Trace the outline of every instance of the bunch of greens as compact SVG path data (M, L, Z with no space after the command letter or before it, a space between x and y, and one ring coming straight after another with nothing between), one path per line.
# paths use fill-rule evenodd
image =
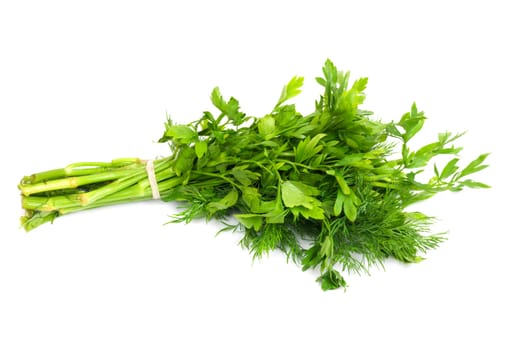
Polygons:
M172 152L170 156L153 162L161 198L166 201L184 201L185 209L175 216L174 221L187 223L196 218L221 219L227 227L243 234L241 244L252 252L254 257L260 257L279 248L304 269L320 269L319 281L324 290L344 287L346 283L340 272L367 272L372 265L381 266L390 256L402 262L417 262L421 260L420 254L438 246L443 239L442 235L428 235L431 218L420 212L406 211L407 207L443 191L459 191L465 187L484 188L489 186L472 180L468 176L483 169L487 154L483 154L464 167L459 167L457 157L461 150L452 143L463 134L440 133L437 140L416 150L409 148L409 142L423 127L425 116L415 105L397 122L384 123L370 118L373 113L358 108L364 102L367 78L360 78L349 86L349 72L340 72L328 59L323 68L323 76L316 79L325 91L316 102L314 112L303 117L288 100L300 93L304 78L295 77L285 86L273 110L261 118L250 117L241 111L237 99L224 99L217 87L212 91L211 100L220 113L204 112L201 118L187 125L177 125L168 119L160 142L168 142ZM113 204L152 199L152 189L143 160L123 157L108 163L96 162L75 163L61 169L47 171L24 177L19 185L25 214L20 221L27 231L67 213ZM434 158L440 155L451 155L451 160L439 170L432 162L434 175L427 181L421 181L419 176Z

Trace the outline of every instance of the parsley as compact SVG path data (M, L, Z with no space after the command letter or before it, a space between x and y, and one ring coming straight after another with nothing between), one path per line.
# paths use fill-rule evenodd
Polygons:
M167 142L173 152L169 157L155 161L154 165L161 198L166 201L184 201L186 207L174 217L174 222L189 222L196 218L224 220L233 216L235 224L226 223L224 227L242 232L241 245L250 250L254 257L261 257L278 248L304 269L318 269L321 274L318 280L324 290L347 286L342 274L367 272L371 266L381 266L387 258L392 257L403 262L419 262L421 254L438 246L445 237L428 233L432 219L424 214L407 210L409 206L444 191L459 191L465 188L488 188L486 184L471 180L468 176L488 167L484 163L488 154L483 154L462 168L459 164L460 148L453 145L462 134L441 133L435 141L414 150L409 143L423 127L426 117L415 105L397 122L385 123L371 119L372 112L359 109L365 98L366 78L359 78L349 87L349 72L338 71L332 62L327 60L323 68L323 76L316 79L325 90L316 102L314 112L305 116L298 112L295 105L286 103L301 92L303 78L295 77L285 86L272 112L260 118L250 117L240 110L239 102L235 98L225 99L218 88L213 89L210 100L219 113L204 112L201 118L186 125L177 125L168 119L160 142ZM134 159L117 159L108 163L75 163L61 169L52 170L24 177L19 186L26 215L21 218L22 226L28 231L59 216L85 209L126 202L150 199L152 195L143 160ZM434 157L452 156L444 167L439 168L433 163ZM428 181L419 180L428 167L434 172Z

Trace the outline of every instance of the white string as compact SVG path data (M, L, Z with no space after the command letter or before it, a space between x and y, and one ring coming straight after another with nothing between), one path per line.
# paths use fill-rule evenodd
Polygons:
M158 184L156 179L154 165L153 160L148 160L147 159L145 168L147 173L150 186L152 191L152 195L153 199L160 199L160 192L159 194Z

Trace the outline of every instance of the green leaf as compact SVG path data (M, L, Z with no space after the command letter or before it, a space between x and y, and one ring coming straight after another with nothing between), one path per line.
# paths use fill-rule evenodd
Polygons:
M368 80L368 78L366 77L362 77L355 81L351 89L358 91L356 92L361 92L365 90L367 86Z
M266 115L266 116L260 119L258 123L258 129L261 136L266 140L268 140L273 137L276 129L275 122L275 118L274 118L270 115Z
M287 211L283 209L280 199L277 197L273 204L272 209L265 214L266 222L266 223L271 224L280 224L284 223L285 219L286 214L287 216ZM268 202L263 202L266 204L264 205L269 205ZM261 206L262 208L262 203Z
M198 158L202 158L203 156L207 151L207 143L203 141L199 141L195 143L195 152Z
M319 205L315 205L314 201L313 204L311 208L310 208L303 206L298 206L291 208L290 207L290 211L294 216L296 220L301 214L305 219L309 219L312 218L318 220L323 220L325 216L325 214L324 209L320 207L320 202Z
M318 195L320 192L317 188L307 185L301 182L293 181L286 181L282 183L282 197L284 205L289 208L295 218L302 214L306 219L313 218L319 220L324 219L324 211L322 207L322 203L312 196Z
M482 154L474 160L469 163L460 173L460 177L464 177L484 169L489 166L487 165L481 165L489 155L489 153L484 153L486 154Z
M228 109L228 107L227 103L221 94L221 93L218 87L215 87L212 91L211 96L211 100L214 106L220 110L221 112L225 114Z
M343 98L343 96L348 87L348 81L350 76L350 72L348 71L337 71L337 79L338 89L335 91L333 91L336 99L336 101L341 103L340 98ZM347 108L348 107L352 107L354 106L353 101L349 101ZM350 97L355 97L355 92L354 90ZM342 112L345 108L341 108Z
M344 195L350 195L351 191L350 188L345 180L341 174L337 173L336 172L335 177L336 179L340 187L340 188Z
M409 263L420 263L420 262L424 261L424 258L420 256L408 256L402 261Z
M323 70L324 76L327 83L328 84L333 85L333 86L337 84L338 78L338 72L336 67L331 60L327 59L322 70Z
M328 270L317 279L317 281L321 283L321 288L325 291L337 289L341 287L345 288L347 286L346 282L339 272L335 270Z
M411 107L411 112L403 115L401 119L398 123L405 131L405 135L402 135L405 142L407 142L420 131L424 124L426 118L423 112L418 111L415 103Z
M453 154L458 155L462 148L457 148L453 146L447 146L448 143L453 141L458 138L464 134L459 134L453 135L450 133L440 133L438 142L434 142L426 145L422 147L414 153L410 153L406 160L405 157L405 153L402 153L404 158L405 164L407 168L421 168L426 166L429 161L433 158L438 155L445 154ZM403 144L403 148L404 150L407 144Z
M282 192L282 196L283 202L285 206L290 208L298 206L302 206L311 209L315 204L316 199L310 196L318 195L320 192L317 188L310 186L300 182L292 181L284 181L281 188Z
M339 216L341 213L343 209L343 205L345 200L345 195L340 191L338 191L337 194L336 199L334 203L333 210L333 212L335 216Z
M195 130L190 127L186 125L172 125L167 127L165 132L165 136L180 143L185 144L189 144L197 139L197 134Z
M262 215L256 214L237 214L233 216L242 224L246 227L256 229L254 230L259 231L262 226L264 218Z
M461 137L465 134L465 132L459 133L454 134L454 135L450 132L446 131L446 132L438 134L438 138L439 142L443 145L445 145L456 140Z
M283 224L285 221L285 215L286 217L287 213L285 210L277 208L275 210L265 214L266 219L266 223L273 224Z
M246 187L241 187L242 199L243 201L247 206L253 213L258 213L263 211L260 211L261 203L261 199L260 194L256 188L249 186L244 186Z
M319 77L315 78L315 79L319 85L324 86L325 88L326 84L326 80L324 78Z
M330 257L333 255L334 251L334 243L333 238L329 235L327 235L321 245L320 254L323 257Z
M305 250L303 254L303 258L301 262L302 266L302 270L305 271L316 266L323 260L321 254L320 256L320 251L321 249L320 244L317 243L310 248Z
M301 92L301 86L302 88L304 82L304 78L296 76L291 79L287 85L285 85L283 89L280 97L277 103L275 108L277 108L285 102L290 99L300 94Z
M231 207L236 204L236 203L238 199L238 192L237 190L233 188L228 194L218 201L215 201L208 203L206 207L208 211L211 215L215 214L218 211L224 210Z
M308 205L308 196L290 181L287 181L282 184L282 198L285 206L290 208L298 206Z
M488 185L483 183L467 179L468 180L461 181L460 184L470 188L488 188L492 187Z
M257 180L260 176L259 174L237 166L231 170L231 172L234 178L244 186L249 186L253 183L252 182Z
M418 150L416 152L416 156L425 159L429 160L430 159L434 156L439 149L441 149L441 144L438 142L433 142L422 147Z
M314 156L322 150L323 146L318 144L321 139L327 135L321 133L316 135L312 138L308 137L298 143L295 152L295 158L296 162L300 163Z
M249 186L253 183L252 182L246 172L242 169L238 167L236 167L232 169L231 172L234 178L244 186Z
M278 142L273 141L265 140L267 141L263 141L258 144L268 147L280 147L280 144L276 143Z
M434 173L437 178L440 178L440 174L438 169L435 163L434 165Z
M228 109L225 113L225 115L234 123L232 124L237 126L242 124L245 118L245 114L239 111L239 103L235 98L231 97L229 100L228 105Z
M185 145L183 148L181 148L175 161L174 170L177 176L181 176L184 173L192 169L193 165L196 155L194 149L189 147Z
M335 166L340 166L344 167L347 166L365 169L372 169L371 160L367 159L364 158L364 154L354 153L344 156L343 158L336 162Z
M456 165L459 160L458 158L453 158L455 159L450 160L441 172L440 177L442 180L447 178L455 173L460 168Z
M328 170L325 172L329 175L334 176L343 194L348 195L351 193L351 190L343 176L343 172L339 171L332 169L333 170Z
M386 125L386 131L387 131L389 135L402 139L403 137L402 133L401 133L393 122L392 122Z
M211 96L211 100L214 106L218 108L225 116L227 116L230 121L232 121L233 125L240 125L244 120L245 114L239 111L239 102L235 98L231 97L228 102L225 101L220 92L218 87L215 87L212 92Z
M357 208L355 203L354 202L354 198L351 196L346 196L344 200L344 212L346 217L352 222L356 221L357 215Z
M340 87L337 92L335 97L339 105L337 105L339 113L346 114L350 116L356 113L357 107L363 103L366 97L363 92L366 87L369 78L361 78L355 81L352 87L347 92L346 90L349 74L349 72L345 73L339 72L339 79ZM340 75L342 75L343 82L340 82Z

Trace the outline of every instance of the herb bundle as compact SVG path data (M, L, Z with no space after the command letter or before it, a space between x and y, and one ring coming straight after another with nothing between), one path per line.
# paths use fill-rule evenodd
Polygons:
M423 127L425 116L415 105L397 122L385 123L371 119L372 113L359 108L365 98L366 78L361 78L349 85L349 73L338 71L332 62L327 60L323 68L323 76L316 79L325 90L315 104L315 112L305 116L287 101L301 92L304 78L294 77L284 88L272 112L260 118L251 117L242 112L236 98L224 99L217 87L212 91L211 100L219 113L204 112L201 118L186 125L177 125L168 119L160 142L167 142L171 150L171 156L151 162L157 185L150 181L145 161L135 158L124 158L106 162L82 162L24 177L19 185L25 214L20 221L27 231L68 213L114 204L152 199L155 188L163 201L184 201L184 209L173 217L175 222L189 222L196 218L215 219L223 221L226 228L242 232L241 245L251 251L254 257L260 257L278 248L304 269L320 269L319 281L324 290L347 286L341 272L367 272L371 266L381 266L385 260L391 257L403 262L419 262L421 254L438 246L444 236L428 234L432 219L423 213L406 210L408 206L444 191L459 191L465 188L487 188L485 184L471 180L468 176L485 168L486 153L481 155L464 167L458 167L458 156L461 150L452 143L463 134L440 133L436 140L416 150L409 148L409 142ZM451 156L451 160L441 169L431 162L439 155ZM421 173L432 165L433 175L426 181L420 181Z

